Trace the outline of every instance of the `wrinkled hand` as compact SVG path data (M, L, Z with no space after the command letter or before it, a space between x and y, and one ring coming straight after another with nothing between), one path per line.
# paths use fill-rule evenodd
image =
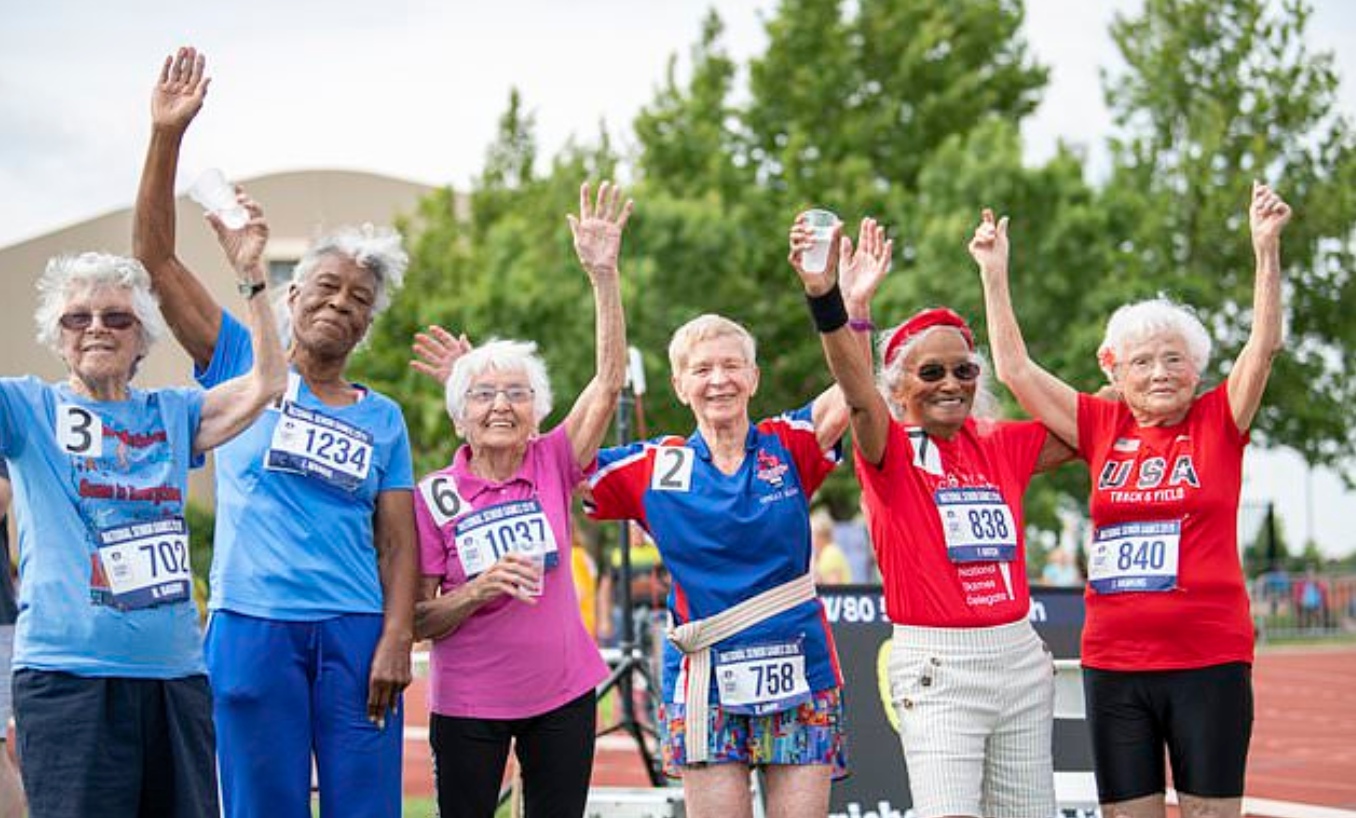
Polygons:
M249 220L240 229L232 229L226 226L215 213L208 213L206 217L217 236L218 241L233 269L244 279L254 281L263 280L258 273L265 268L263 256L269 237L270 230L260 205L245 193L243 189L236 186L236 198L249 215Z
M400 694L412 682L411 659L412 640L410 636L384 633L378 643L373 655L368 685L367 718L380 729L384 729L387 714L398 707Z
M410 362L411 368L435 379L441 384L446 383L457 360L472 350L473 346L464 333L455 337L443 327L436 325L430 325L427 332L417 332L411 350L415 357Z
M633 209L633 201L628 199L621 205L621 188L605 180L599 185L596 202L591 202L589 184L583 183L580 190L580 212L577 218L573 213L566 216L573 236L575 249L581 264L593 279L600 274L616 274L623 231Z
M874 218L865 218L860 225L858 242L854 252L852 240L844 235L841 241L839 251L840 284L849 315L855 318L865 317L869 312L870 304L881 282L891 268L893 241L885 239L885 231Z
M803 255L814 247L814 229L806 224L803 212L793 224L789 232L790 251L788 255L789 262L800 278L807 295L814 297L828 293L837 281L837 268L839 253L833 252L841 238L841 223L834 227L828 259L823 272L807 272L803 266Z
M1250 228L1254 246L1257 250L1270 249L1278 245L1281 232L1292 216L1292 210L1288 204L1268 186L1258 181L1254 181L1249 216Z
M528 588L543 580L537 573L537 569L530 559L518 553L508 553L473 581L477 586L477 598L484 602L490 602L500 596L507 595L529 604L535 605L538 599L527 592Z
M153 91L151 107L153 125L181 129L186 128L201 108L211 79L205 76L205 56L190 47L179 48L176 54L166 58L157 83Z
M1008 217L1004 216L996 222L992 209L986 208L982 212L981 222L976 228L973 237L968 245L969 253L978 265L982 273L1006 273L1008 268L1009 246L1007 231L1008 227Z

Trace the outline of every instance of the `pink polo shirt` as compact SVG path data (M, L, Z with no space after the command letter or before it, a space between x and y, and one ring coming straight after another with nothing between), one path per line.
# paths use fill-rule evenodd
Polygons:
M459 553L457 533L479 537L479 565L486 564L485 542L500 543L515 536L512 529L539 531L543 514L555 542L559 558L549 561L543 592L534 605L504 595L480 608L455 630L434 643L431 661L430 710L445 716L512 720L546 713L581 696L604 679L608 671L581 619L572 577L570 508L573 489L586 477L575 461L563 424L529 442L521 469L504 483L491 483L472 474L469 468L470 449L464 445L457 451L450 466L421 479L415 503L423 575L439 577L444 595L467 583L467 566L477 567L477 555ZM496 530L496 522L510 516L519 523Z

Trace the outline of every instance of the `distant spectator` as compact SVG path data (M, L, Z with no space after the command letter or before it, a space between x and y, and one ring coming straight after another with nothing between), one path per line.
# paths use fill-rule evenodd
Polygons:
M1056 547L1049 552L1046 557L1046 563L1042 571L1041 580L1045 585L1060 587L1070 587L1080 585L1082 580L1078 568L1072 555L1062 547Z
M1327 582L1318 575L1315 567L1311 565L1306 568L1305 576L1296 582L1292 591L1299 629L1316 629L1327 626L1327 613L1329 590Z
M811 518L812 550L812 567L816 585L841 585L850 583L853 577L850 565L842 549L836 544L834 521L828 512L821 509L813 514Z
M852 582L866 583L879 581L870 539L868 529L863 519L860 516L852 520L834 522L834 541L843 552L847 560L851 574Z

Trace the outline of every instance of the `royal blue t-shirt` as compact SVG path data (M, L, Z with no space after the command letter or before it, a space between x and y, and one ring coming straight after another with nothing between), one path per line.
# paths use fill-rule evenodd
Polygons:
M351 613L383 613L383 600L374 541L374 520L380 492L413 489L412 464L407 430L399 407L390 399L369 389L355 404L339 407L324 405L293 372L289 385L289 399L266 410L256 422L216 452L217 515L210 608L257 617L290 621L313 621ZM249 371L253 361L252 342L244 325L226 312L208 369L195 373L202 386L209 387ZM280 422L296 428L289 447L280 445L275 433ZM273 449L274 467L267 465ZM309 457L297 453L309 447Z
M20 543L20 603L13 667L64 672L82 676L169 679L204 673L198 615L187 579L180 600L127 609L115 601L97 554L103 535L148 523L174 525L182 517L194 438L199 424L204 393L196 389L131 390L127 401L99 402L75 394L67 384L48 384L31 377L0 379L0 454L9 460ZM186 541L177 541L158 557L183 571L187 569Z
M809 524L809 498L840 459L839 447L821 450L812 424L812 404L749 427L744 462L733 476L720 472L700 431L687 438L669 436L600 451L597 470L590 482L592 496L586 507L593 518L638 520L654 539L673 580L667 608L677 624L709 617L809 572L812 549ZM718 651L803 637L808 688L817 692L841 685L841 676L830 630L821 602L815 598L749 628L713 646ZM681 652L665 642L664 700L682 701L682 691L675 691L685 663ZM710 701L719 701L713 673Z

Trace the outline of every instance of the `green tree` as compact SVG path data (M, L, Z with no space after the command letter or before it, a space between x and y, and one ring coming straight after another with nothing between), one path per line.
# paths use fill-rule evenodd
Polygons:
M1116 18L1111 33L1128 67L1107 81L1106 90L1119 132L1111 143L1114 169L1105 192L1115 256L1110 275L1097 282L1105 306L1164 292L1197 308L1218 342L1210 375L1223 376L1244 342L1250 321L1253 262L1245 212L1253 178L1268 181L1290 202L1297 214L1283 238L1289 335L1286 353L1277 360L1267 398L1253 428L1266 443L1292 445L1312 462L1333 463L1356 454L1350 407L1356 398L1356 384L1346 375L1356 363L1356 324L1348 315L1356 297L1353 216L1356 212L1356 141L1349 121L1337 113L1338 78L1330 54L1312 54L1304 44L1310 11L1301 0L1147 0L1140 15Z

